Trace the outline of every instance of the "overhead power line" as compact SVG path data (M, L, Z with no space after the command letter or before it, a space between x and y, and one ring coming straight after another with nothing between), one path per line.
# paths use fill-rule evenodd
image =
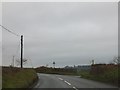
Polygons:
M8 31L8 32L17 36L21 36L20 35L15 33L12 31L1 25L0 25L4 30Z

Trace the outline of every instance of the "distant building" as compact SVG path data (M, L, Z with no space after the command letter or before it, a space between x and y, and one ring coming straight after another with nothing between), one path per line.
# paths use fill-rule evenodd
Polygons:
M63 68L68 69L73 69L79 71L83 71L81 70L87 71L91 69L91 65L79 65L77 66L73 66L75 67L67 66Z
M79 66L75 67L77 70L78 71L87 71L91 69L91 65L77 65Z

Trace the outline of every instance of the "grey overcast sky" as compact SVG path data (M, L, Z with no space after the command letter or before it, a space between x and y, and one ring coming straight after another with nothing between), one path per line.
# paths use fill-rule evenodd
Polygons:
M72 65L90 64L91 59L94 59L96 63L109 63L113 58L113 57L118 55L118 3L116 2L107 3L103 2L103 3L88 2L84 3L80 2L70 2L62 2L56 2L58 3L50 2L45 2L47 3L39 2L35 3L35 2L22 3L18 2L18 3L13 2L10 3L3 3L2 6L2 25L15 32L21 35L22 33L24 36L24 58L26 58L31 59L33 66L35 67L48 64L50 66L52 66L52 62L55 61L57 67L63 67L67 65ZM20 56L20 37L15 36L4 30L3 31L3 65L10 65L12 61L12 57L14 54L17 60ZM29 67L31 63L29 60L28 65Z

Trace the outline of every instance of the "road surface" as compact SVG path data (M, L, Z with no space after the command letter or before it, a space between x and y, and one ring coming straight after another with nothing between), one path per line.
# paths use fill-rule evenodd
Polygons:
M78 88L117 88L117 87L110 85L94 81L81 78L78 76L70 76L62 75L48 74L43 74L39 73L38 75L39 79L37 84L36 84L35 88L71 88L75 90L78 90Z

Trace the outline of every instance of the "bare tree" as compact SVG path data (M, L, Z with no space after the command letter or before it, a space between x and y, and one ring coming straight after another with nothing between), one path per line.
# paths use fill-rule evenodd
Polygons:
M21 60L19 59L16 60L17 66L20 66L21 64ZM28 60L27 59L23 59L23 65L25 65L26 64Z
M120 64L120 56L116 57L116 55L113 59L113 63L118 64Z

